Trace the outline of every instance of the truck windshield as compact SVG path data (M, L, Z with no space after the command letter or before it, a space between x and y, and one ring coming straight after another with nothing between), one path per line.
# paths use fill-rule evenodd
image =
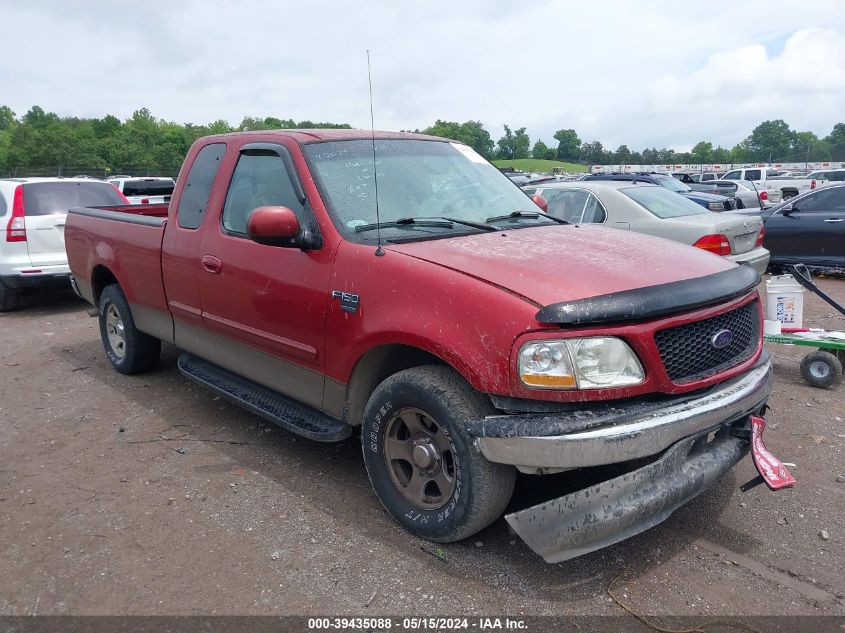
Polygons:
M657 217L663 219L710 213L708 210L685 197L676 194L664 188L652 186L640 186L636 187L624 188L618 190L633 200Z
M405 139L375 139L379 216L383 235L408 237L482 230L459 223L455 225L408 222L408 218L445 218L480 223L497 216L508 216L507 227L536 226L540 222L551 224L532 200L496 168L469 147L458 143ZM338 229L348 238L357 241L375 238L370 232L356 232L355 228L376 223L376 185L373 169L373 145L371 139L338 141L310 144L303 148L318 187ZM528 211L532 214L511 216L514 211Z

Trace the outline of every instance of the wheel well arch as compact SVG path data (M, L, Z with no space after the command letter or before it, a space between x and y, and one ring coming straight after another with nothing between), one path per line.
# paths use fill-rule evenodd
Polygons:
M417 347L403 344L384 344L369 350L360 357L353 368L347 388L344 417L347 423L354 426L361 426L364 410L372 393L378 385L390 376L404 370L424 365L438 364L450 366L446 361L432 353Z
M103 290L109 285L119 283L115 275L105 265L98 265L92 270L91 279L92 290L95 306L99 304L99 300Z

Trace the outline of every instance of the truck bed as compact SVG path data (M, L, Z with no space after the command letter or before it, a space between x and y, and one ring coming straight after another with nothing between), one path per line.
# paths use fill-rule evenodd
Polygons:
M69 264L73 271L92 271L90 279L77 274L77 283L83 296L96 304L96 295L103 281L96 279L97 265L105 266L118 279L130 305L146 307L169 314L163 284L161 262L161 249L168 209L166 204L151 205L130 205L99 207L74 208L69 211L65 231L65 241Z

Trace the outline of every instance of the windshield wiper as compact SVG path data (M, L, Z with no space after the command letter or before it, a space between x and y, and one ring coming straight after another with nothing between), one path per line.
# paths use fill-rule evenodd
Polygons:
M373 230L380 228L393 227L403 227L407 226L416 227L430 227L453 228L453 222L441 220L418 220L412 217L401 218L395 221L365 224L354 227L354 232L361 232Z
M464 220L445 216L441 219L459 224L487 231L496 231L500 230L499 228L490 224L486 223Z
M541 217L560 224L569 224L569 222L550 215L537 212L530 212L517 210L506 215L490 217L486 219L486 222L492 222L512 219L517 218L524 218L537 219Z

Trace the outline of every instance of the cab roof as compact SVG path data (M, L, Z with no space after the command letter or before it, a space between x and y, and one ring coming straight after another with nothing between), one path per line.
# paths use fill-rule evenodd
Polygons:
M209 137L216 139L238 138L245 136L252 136L264 138L275 136L293 138L298 144L304 144L333 141L354 140L368 140L375 138L380 140L395 139L436 141L449 143L450 139L417 133L403 132L394 132L377 130L373 131L360 129L279 129L277 130L258 130L226 133Z

